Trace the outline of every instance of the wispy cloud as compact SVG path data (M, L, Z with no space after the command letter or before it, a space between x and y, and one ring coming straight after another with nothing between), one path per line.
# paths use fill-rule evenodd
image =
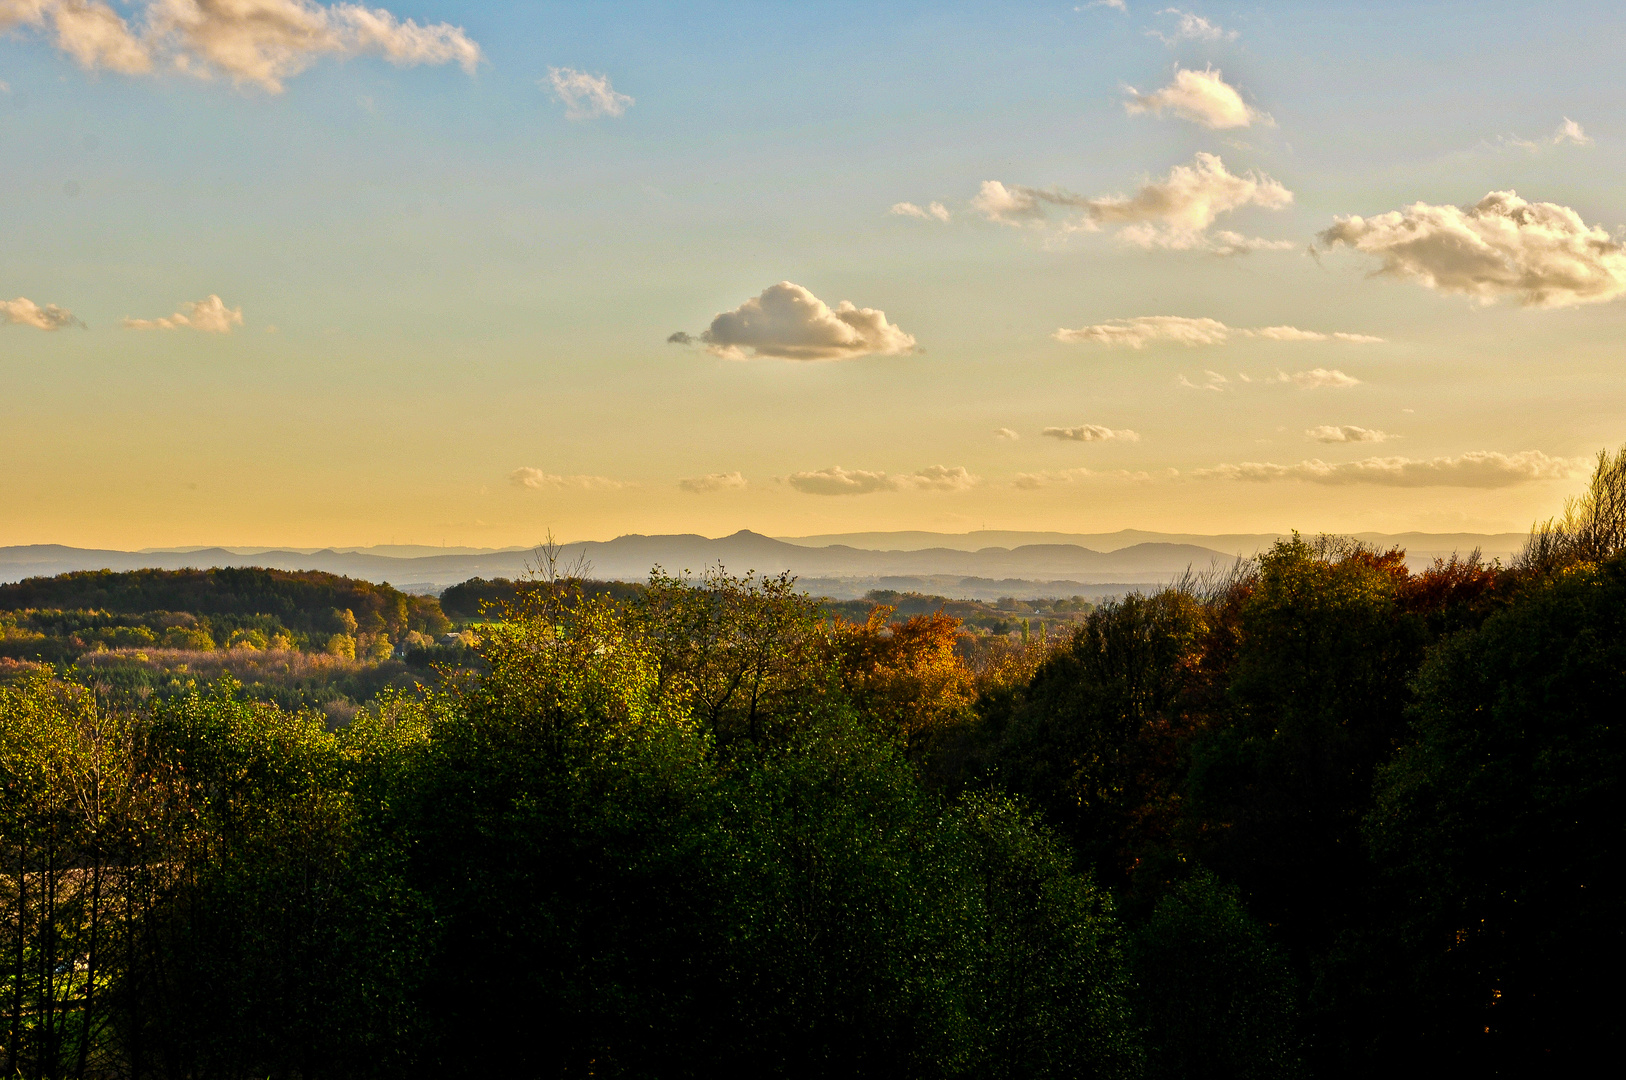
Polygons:
M557 475L532 467L520 467L509 474L510 483L518 487L534 490L563 489L592 490L614 490L632 486L627 483L603 476L591 475Z
M1171 47L1185 41L1231 41L1239 37L1239 31L1228 31L1205 18L1190 12L1174 8L1166 8L1158 13L1163 16L1174 16L1176 20L1173 30L1167 35L1155 29L1146 31L1147 35L1156 38Z
M724 473L714 473L696 477L683 478L678 481L678 487L684 491L696 494L702 494L728 490L739 490L748 487L748 482L739 471Z
M951 213L943 203L933 201L924 208L910 202L903 202L895 203L889 210L890 214L925 220L950 221Z
M1512 147L1534 153L1538 153L1566 145L1585 147L1595 144L1593 138L1586 134L1581 124L1565 116L1562 121L1550 136L1538 139L1525 139L1514 136L1500 136L1496 142L1501 146Z
M996 439L1007 441L1016 441L1020 439L1019 433L1009 428L1002 427L995 429L993 433Z
M1306 436L1316 441L1324 443L1380 443L1397 437L1379 430L1370 429L1352 425L1323 425L1307 430Z
M1191 347L1223 345L1234 335L1286 342L1337 341L1349 343L1379 343L1384 339L1375 336L1343 332L1318 332L1284 325L1255 328L1232 328L1217 320L1205 317L1161 316L1143 316L1127 319L1120 319L1073 329L1060 328L1052 335L1056 340L1068 343L1086 343L1142 349L1151 344L1163 342Z
M607 75L594 75L574 69L550 67L548 77L539 84L565 105L567 119L583 120L607 116L621 117L636 100L631 96L615 91Z
M203 300L183 303L180 311L168 317L152 319L124 318L123 323L124 328L138 330L174 330L187 328L207 333L229 334L235 326L241 326L243 322L242 307L228 308L218 295L211 294Z
M1236 89L1225 82L1220 71L1210 68L1202 70L1177 69L1174 79L1166 86L1150 93L1141 93L1133 87L1125 87L1128 98L1125 102L1126 110L1132 115L1150 112L1158 115L1167 110L1182 118L1208 128L1218 130L1250 127L1256 124L1274 127L1274 119L1247 104Z
M979 483L979 479L963 467L932 466L910 474L890 474L881 471L847 470L837 465L823 469L793 473L785 480L792 488L805 494L830 496L869 494L879 492L910 490L945 492L965 491Z
M1327 247L1343 245L1380 259L1379 272L1407 279L1437 291L1464 294L1488 305L1508 296L1527 306L1553 308L1608 301L1626 293L1626 249L1601 226L1588 226L1575 210L1555 203L1530 203L1510 191L1492 192L1472 207L1441 206L1419 203L1370 218L1350 215L1318 235Z
M1209 370L1204 372L1204 381L1200 383L1195 382L1182 373L1177 379L1177 385L1183 389L1223 392L1231 380L1219 372Z
M460 28L444 23L420 25L411 19L401 20L387 10L347 2L326 6L307 0L144 0L135 26L102 0L8 0L0 5L0 30L22 25L53 36L55 45L87 69L105 69L133 75L167 69L203 78L225 76L237 84L254 84L272 93L281 93L284 80L306 69L322 57L379 56L397 65L458 63L471 74L482 58L480 48Z
M712 354L728 359L744 359L748 356L808 361L844 360L870 355L901 355L917 352L916 339L887 321L884 312L843 301L833 309L802 286L784 280L730 311L716 315L708 329L696 336L680 330L665 339L670 343L684 345L703 343Z
M1124 429L1111 429L1101 425L1086 424L1070 427L1046 427L1040 433L1045 437L1066 441L1091 442L1114 441L1139 441L1141 437L1136 431Z
M1054 470L1016 473L1010 481L1012 486L1020 490L1036 490L1041 488L1073 483L1099 474L1089 469L1080 467L1066 470Z
M74 326L83 328L85 324L70 311L53 304L41 306L26 297L19 297L13 300L0 300L0 325L16 325L27 326L46 331L55 331L65 327Z
M1090 0L1090 2L1075 7L1074 10L1079 12L1098 7L1113 9L1126 14L1128 10L1125 0Z
M1249 462L1222 465L1194 473L1196 477L1258 482L1293 480L1326 485L1368 484L1398 487L1444 487L1499 488L1535 481L1561 479L1576 475L1584 463L1569 459L1552 457L1535 450L1510 455L1488 451L1479 451L1420 460L1401 457L1375 457L1349 463L1333 464L1313 459L1289 465Z
M1252 241L1235 233L1209 234L1209 230L1219 216L1249 206L1281 210L1292 203L1294 195L1277 180L1254 171L1238 174L1230 172L1218 155L1199 152L1190 165L1174 166L1166 178L1145 183L1131 195L1085 197L1057 188L1037 188L986 180L971 205L991 221L1011 226L1044 221L1048 205L1081 212L1077 218L1062 225L1066 231L1096 231L1116 225L1119 240L1137 247L1182 250L1201 249L1220 254L1236 254L1291 242Z

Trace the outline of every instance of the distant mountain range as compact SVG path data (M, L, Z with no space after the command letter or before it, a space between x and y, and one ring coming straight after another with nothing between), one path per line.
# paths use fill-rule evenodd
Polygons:
M1127 531L1109 534L982 532L943 534L919 532L846 534L778 539L743 530L718 539L689 534L653 536L636 535L564 545L560 555L562 567L584 560L594 578L642 581L656 564L671 572L697 572L719 564L731 572L793 573L810 592L840 598L857 597L875 587L984 599L1006 596L1108 595L1163 582L1190 570L1201 573L1219 570L1274 543L1277 534L1183 535ZM439 549L410 546L309 550L222 547L131 552L34 545L0 548L0 583L76 570L244 566L320 570L392 585L413 592L435 592L472 577L522 577L537 564L533 549ZM1437 556L1480 548L1486 556L1507 558L1522 546L1524 534L1410 534L1361 534L1374 545L1406 547L1412 565L1425 564Z

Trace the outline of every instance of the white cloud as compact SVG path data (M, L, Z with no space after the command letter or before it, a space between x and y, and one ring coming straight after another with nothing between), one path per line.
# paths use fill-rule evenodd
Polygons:
M893 205L889 210L890 214L926 220L934 219L943 222L950 220L951 213L943 203L933 201L924 209L912 202L900 202Z
M139 31L102 0L0 0L0 30L17 24L54 32L56 45L88 69L103 68L129 74L147 73L160 66L206 78L219 74L279 94L285 79L304 70L321 57L380 56L398 66L457 62L471 73L482 58L480 49L461 29L444 23L421 26L411 19L401 20L386 10L347 2L326 6L307 0L144 0Z
M125 318L122 323L127 329L148 330L171 330L188 328L207 333L226 334L231 332L234 326L242 326L243 320L241 307L229 310L218 295L212 294L203 300L183 303L180 311L171 316L154 319Z
M1104 226L1117 225L1119 240L1143 248L1204 249L1220 254L1236 254L1264 247L1279 247L1282 242L1252 241L1235 233L1208 234L1218 216L1252 205L1268 209L1283 209L1293 201L1293 194L1276 180L1254 171L1231 174L1217 154L1197 153L1191 165L1174 166L1164 180L1146 182L1131 196L1082 197L1059 189L1041 189L986 180L971 204L991 221L1012 225L1043 219L1046 204L1083 211L1080 218L1064 227L1069 231L1096 231Z
M16 325L29 326L45 331L54 331L67 326L85 326L82 322L69 311L54 304L48 304L42 307L23 296L10 301L0 300L0 325Z
M1351 425L1322 425L1306 431L1307 437L1323 443L1343 443L1384 442L1396 437L1380 430L1369 429Z
M1352 343L1377 343L1384 339L1375 336L1341 332L1327 333L1305 330L1290 326L1274 326L1258 328L1233 328L1209 317L1142 316L1133 318L1115 320L1074 329L1060 328L1052 335L1056 340L1069 343L1092 343L1141 349L1155 342L1168 342L1189 347L1222 345L1234 334L1287 342L1322 341L1334 340Z
M1140 435L1135 431L1124 429L1112 429L1099 425L1085 424L1072 427L1046 427L1041 431L1042 436L1068 441L1092 442L1107 441L1140 441Z
M739 471L725 473L716 473L695 477L683 478L678 481L678 486L681 490L696 494L701 494L727 490L736 490L746 488L749 484Z
M1206 19L1193 13L1174 8L1166 8L1159 12L1160 15L1173 15L1178 18L1172 34L1166 35L1156 30L1148 30L1146 35L1160 39L1169 47L1188 40L1209 41L1234 40L1240 35L1238 31L1227 31Z
M1336 369L1316 368L1293 373L1279 372L1273 381L1292 384L1305 389L1345 389L1359 384L1361 381Z
M1204 372L1205 381L1200 384L1193 381L1183 374L1177 377L1177 385L1183 389L1202 390L1218 392L1223 392L1230 379L1220 373L1209 370Z
M1594 140L1586 134L1580 124L1565 116L1551 138L1551 144L1558 145L1569 143L1579 146L1588 146L1593 144Z
M594 475L558 475L548 473L541 469L530 467L520 467L509 474L509 480L515 486L535 490L558 489L613 490L631 486L626 483L606 477Z
M1126 0L1091 0L1091 2L1075 7L1074 11L1082 11L1098 7L1104 7L1127 13Z
M1055 485L1072 483L1098 474L1091 470L1081 467L1064 470L1056 470L1015 474L1011 481L1012 486L1022 490L1034 490Z
M1131 115L1149 112L1160 114L1166 109L1176 115L1210 129L1246 128L1256 124L1275 126L1272 117L1248 105L1237 90L1224 81L1221 72L1211 68L1202 70L1177 69L1174 80L1162 89L1144 95L1131 87L1124 87L1130 97L1125 102L1126 109Z
M995 430L993 434L998 439L1006 441L1016 441L1020 439L1019 433L1009 428L1002 427Z
M1588 226L1574 209L1551 203L1529 203L1510 191L1492 192L1471 208L1418 204L1370 218L1355 216L1340 219L1318 237L1327 246L1344 245L1381 259L1380 272L1414 280L1428 288L1468 295L1487 305L1510 295L1529 307L1561 307L1612 300L1626 291L1626 249L1600 226Z
M1501 488L1532 481L1560 479L1575 475L1584 463L1550 456L1535 450L1509 455L1481 450L1452 457L1413 459L1398 457L1377 457L1335 465L1312 458L1292 465L1247 462L1197 471L1197 477L1263 482L1293 480L1326 485L1370 484L1399 487L1438 487Z
M621 116L636 100L632 97L614 90L608 77L604 75L595 76L575 69L550 67L547 79L538 84L550 90L557 100L565 104L567 119L582 120L605 116Z
M809 361L850 359L870 355L902 355L917 351L915 338L887 321L884 312L843 301L833 309L800 285L783 280L733 310L716 315L709 328L696 338L681 331L666 339L679 345L702 341L713 354L728 359L744 359L747 355Z
M910 474L890 474L878 471L846 470L838 465L823 469L793 473L786 479L792 488L805 494L834 496L868 494L877 492L907 490L938 491L964 491L976 485L980 480L963 467L932 466Z

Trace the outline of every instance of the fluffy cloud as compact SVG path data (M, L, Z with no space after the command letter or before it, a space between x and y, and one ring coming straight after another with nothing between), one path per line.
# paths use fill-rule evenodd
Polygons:
M509 480L514 486L535 490L559 489L612 490L627 487L626 483L602 476L590 475L560 475L550 474L538 468L523 467L515 470L509 474Z
M1071 231L1096 231L1105 226L1119 226L1118 238L1137 247L1184 250L1203 249L1226 255L1280 245L1276 242L1252 241L1231 232L1212 236L1207 231L1219 216L1251 205L1280 210L1293 202L1293 194L1276 180L1253 171L1242 174L1231 173L1218 155L1198 153L1190 165L1175 166L1164 180L1147 182L1131 196L1082 197L1062 190L1003 185L1000 181L985 181L971 205L990 220L1010 226L1043 219L1046 204L1082 211L1080 218L1066 226Z
M219 296L212 294L203 300L183 303L180 311L171 316L154 319L125 318L122 323L127 329L146 330L172 330L188 328L208 333L227 334L235 327L243 324L242 308L228 309Z
M54 304L48 304L42 307L23 296L10 301L0 300L0 325L16 325L29 326L45 331L54 331L67 326L85 326L82 322L69 311Z
M1466 294L1486 304L1511 296L1530 307L1561 307L1612 300L1626 291L1626 250L1600 226L1588 226L1574 209L1551 203L1529 203L1510 191L1492 192L1472 207L1438 206L1421 203L1370 218L1355 216L1341 219L1318 236L1328 246L1343 245L1381 259L1380 272L1406 278L1438 291Z
M1561 479L1573 476L1581 465L1568 459L1552 457L1535 450L1509 455L1481 450L1452 457L1413 459L1401 457L1376 457L1343 464L1333 464L1313 459L1290 465L1251 462L1198 471L1197 476L1260 482L1294 480L1327 485L1369 484L1399 487L1438 487L1501 488L1532 481Z
M1211 129L1246 128L1256 123L1268 126L1274 126L1273 118L1247 105L1237 90L1224 81L1221 72L1211 69L1200 70L1177 69L1173 82L1159 90L1144 94L1131 87L1124 88L1130 96L1125 102L1126 109L1131 115L1149 112L1160 114L1166 109L1178 116Z
M683 478L678 481L678 486L681 490L696 494L701 494L727 490L736 490L746 488L749 484L740 472L706 474L698 477Z
M1123 429L1117 430L1094 424L1085 424L1072 427L1045 427L1041 433L1043 436L1066 441L1094 442L1107 441L1140 441L1140 435L1135 431Z
M138 31L103 0L0 0L0 30L16 24L53 32L56 45L88 69L107 69L130 74L147 73L162 65L200 77L223 76L279 94L285 79L302 71L323 56L378 55L397 65L458 63L471 73L482 57L479 47L461 29L444 23L421 26L411 19L401 20L386 10L347 2L324 6L308 0L145 0Z
M1152 343L1167 342L1192 347L1224 344L1232 334L1288 342L1337 340L1352 343L1375 343L1384 340L1375 336L1341 332L1327 333L1305 330L1290 326L1274 326L1258 328L1233 328L1209 317L1143 316L1116 320L1074 329L1060 328L1052 335L1056 340L1069 343L1092 343L1141 349Z
M1591 146L1594 140L1586 134L1580 124L1566 117L1552 135L1550 142L1554 145L1569 143L1579 146Z
M978 479L962 467L931 466L916 473L899 475L876 471L846 470L838 465L824 469L793 473L786 479L792 488L805 494L820 495L857 495L897 490L963 491L978 483Z
M893 205L889 210L890 214L926 220L935 220L943 222L950 220L951 214L945 205L940 202L932 202L924 209L912 202L900 202Z
M1240 35L1238 31L1227 31L1206 19L1193 13L1166 7L1159 15L1174 15L1177 20L1173 32L1166 35L1156 30L1148 30L1147 35L1163 41L1166 45L1173 46L1183 41L1233 41Z
M550 67L548 78L538 85L550 90L554 97L565 105L567 119L582 120L605 116L621 116L636 100L632 97L614 90L607 75L594 76L574 69Z
M1323 443L1341 443L1384 442L1396 437L1379 430L1369 429L1351 425L1324 425L1309 429L1306 433L1307 437Z
M707 330L695 337L679 330L666 340L676 344L704 343L710 352L727 359L744 359L747 355L809 361L850 359L870 355L901 355L917 351L915 338L888 322L882 310L856 307L846 300L833 309L800 285L783 280L733 310L716 316Z

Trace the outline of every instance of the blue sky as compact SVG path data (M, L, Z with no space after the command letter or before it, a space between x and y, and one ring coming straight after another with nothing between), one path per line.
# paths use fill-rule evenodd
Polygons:
M0 0L0 192L0 455L0 543L511 543L664 531L805 533L856 529L1515 530L1558 509L1592 452L1622 440L1621 300L1626 291L1620 56L1626 21L1617 6L1452 4L1054 5L602 5L390 3L383 37L350 8L289 0L162 0L112 5L128 50L85 67L59 26L65 0ZM1199 227L1140 209L1181 185L1195 175ZM619 115L552 90L551 71L601 80ZM1545 226L1474 206L1500 190L1551 210ZM1175 93L1183 73L1248 111L1249 123ZM857 334L818 359L788 359L794 335ZM882 313L880 338L829 313L843 301ZM255 39L244 14L279 18L305 38ZM811 320L788 328L762 314L778 297ZM284 48L278 91L250 61ZM1021 205L1003 214L985 198L991 180ZM84 324L41 329L51 304ZM1483 245L1479 263L1462 263L1461 236ZM1343 243L1320 234L1358 214Z

